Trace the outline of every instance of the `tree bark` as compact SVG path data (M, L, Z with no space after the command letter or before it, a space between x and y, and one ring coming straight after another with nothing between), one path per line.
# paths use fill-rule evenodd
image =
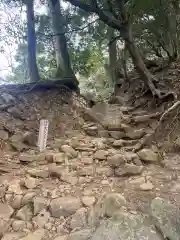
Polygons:
M155 96L162 97L160 96L160 92L157 88L156 90L155 82L157 82L156 78L150 73L146 67L141 55L133 40L132 36L131 27L127 25L124 37L125 43L128 50L131 56L135 67L140 76L145 83L147 87L149 87L153 95Z
M109 55L109 67L111 79L113 84L115 84L117 80L116 76L116 72L117 58L117 50L116 45L117 41L116 40L112 42L111 41L114 37L114 29L110 28L108 30L108 34L109 42L110 42L108 51Z
M61 12L60 4L59 0L48 0L49 2L49 6L52 18L52 26L54 34L56 58L57 67L56 78L71 77L74 79L77 84L78 84L78 82L72 69L71 63L68 50L67 42L65 34L64 24L63 23L64 21L63 16Z
M36 52L36 35L35 30L34 13L34 4L33 0L27 0L25 2L27 10L27 17L28 39L28 61L29 73L30 81L32 82L39 81L40 79L39 73L37 65Z

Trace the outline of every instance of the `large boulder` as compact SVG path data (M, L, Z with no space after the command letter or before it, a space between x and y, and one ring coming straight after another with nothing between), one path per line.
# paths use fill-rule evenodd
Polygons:
M166 200L161 198L154 198L151 204L151 213L155 223L156 227L157 227L164 237L164 239L175 240L179 240L180 238L180 209L172 204Z
M145 217L142 216L137 214L137 215L132 214L124 212L119 212L118 215L110 219L102 221L100 225L93 234L91 240L123 240L127 239L136 240L144 239L149 240L162 240L162 238L156 231L155 227L151 224L147 222L146 221Z

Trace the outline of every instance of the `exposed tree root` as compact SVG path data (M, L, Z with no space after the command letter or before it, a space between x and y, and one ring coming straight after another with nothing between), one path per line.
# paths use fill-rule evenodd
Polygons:
M158 135L162 136L164 134L165 130L165 125L168 125L171 120L172 122L172 114L174 119L175 118L180 114L180 101L178 101L175 103L163 113L156 128L153 132L154 133L148 134L136 144L134 148L134 152L136 152L143 148L146 145L150 145L152 142L157 140L159 136ZM165 138L165 136L162 137Z

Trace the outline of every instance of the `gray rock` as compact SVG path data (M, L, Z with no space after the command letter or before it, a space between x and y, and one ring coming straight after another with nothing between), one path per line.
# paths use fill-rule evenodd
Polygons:
M10 204L13 208L14 209L20 209L22 206L22 200L23 196L21 195L16 195L14 196L13 196L10 202Z
M44 239L44 238L47 233L45 229L38 229L32 233L30 233L26 236L22 238L18 239L19 240L40 240Z
M134 140L134 139L138 139L142 138L145 134L145 133L144 129L136 129L130 128L128 129L127 129L126 133L126 137L127 137Z
M0 203L0 236L3 236L1 235L5 233L3 232L6 232L10 226L11 222L10 218L14 211L11 206L10 206L7 204Z
M124 155L122 154L115 154L115 155L108 157L108 162L109 166L114 167L112 168L118 167L126 162L126 159Z
M157 152L156 154L153 150L144 148L145 149L140 150L138 153L139 156L142 161L151 163L156 162L160 161L159 160L159 156L158 158Z
M14 233L7 233L3 236L1 240L18 240L26 235L26 233L22 232L18 232Z
M7 132L3 130L0 130L0 139L5 140L5 141L8 140L9 136Z
M12 224L12 229L15 231L21 231L26 228L26 224L25 221L19 220L14 220Z
M118 140L124 137L125 137L125 132L117 131L109 131L110 136L115 139Z
M99 226L93 234L91 240L139 240L143 239L150 240L163 240L161 236L157 234L155 227L147 221L146 220L145 218L140 215L135 215L128 213L119 212L117 216L116 216L111 219L102 221L101 225Z
M90 240L92 235L92 230L90 229L85 229L83 230L77 231L72 233L68 236L67 240Z
M117 193L111 193L109 194L104 198L103 203L103 215L110 217L112 216L120 209L126 204L126 199L121 194Z
M26 132L23 136L23 137L22 141L26 144L30 145L31 146L36 146L37 142L37 137L35 133L31 132Z
M17 219L25 221L28 221L32 219L33 215L31 207L28 205L25 206L21 208L21 209L17 211L16 216Z
M67 156L71 157L69 158L73 158L77 157L78 154L71 146L67 145L62 145L61 148L62 151L67 154Z
M164 237L165 239L174 240L179 240L180 238L180 212L179 208L168 202L167 200L159 198L156 198L152 200L151 207L151 213L154 220L156 226L160 231Z
M125 165L119 168L115 169L115 175L120 176L130 176L139 175L141 174L143 170L143 166L139 166L132 164L125 164Z
M36 195L36 193L34 192L27 192L29 193L25 194L22 200L22 205L26 205L30 203L33 203L33 199Z
M50 217L50 213L44 209L44 210L41 211L37 216L33 218L33 222L35 222L36 226L40 228L43 228L48 221L49 221Z
M7 104L11 103L15 101L15 98L11 95L5 92L1 94L1 96L5 102Z
M114 173L112 168L108 166L103 166L105 167L101 166L103 167L96 167L96 171L95 169L96 175L106 176L107 177L111 177Z
M78 175L81 176L93 176L94 174L94 170L93 166L85 166L79 169L78 170Z
M27 171L32 177L47 178L49 177L49 173L48 169L30 169Z
M60 218L62 216L67 217L73 214L79 209L81 208L82 204L80 199L79 198L71 197L64 197L60 198L54 199L51 201L50 207L50 210L53 217Z
M44 209L46 209L49 203L49 202L46 198L40 197L35 197L34 200L34 205L33 203L34 207L34 215L38 214L39 213Z
M0 218L9 219L13 213L14 211L11 206L10 206L7 204L0 203Z
M72 217L70 224L70 228L73 229L81 229L86 227L87 225L87 212L86 208L80 208L80 209L76 211L76 212Z
M94 205L95 201L96 203L96 198L93 196L83 196L85 197L81 197L83 198L81 199L83 204L85 205L83 206L89 207L93 205Z
M102 160L106 160L108 153L107 151L103 150L97 150L94 155L94 159Z

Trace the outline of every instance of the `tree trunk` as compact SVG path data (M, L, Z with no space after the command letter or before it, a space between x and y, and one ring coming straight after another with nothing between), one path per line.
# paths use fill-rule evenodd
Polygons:
M49 6L52 18L52 25L54 34L56 58L57 68L56 76L57 78L60 77L62 78L67 77L73 77L73 78L78 85L78 82L72 69L71 64L71 63L68 51L67 42L65 34L65 31L63 23L64 21L63 16L61 12L60 4L59 0L48 0L49 2Z
M115 37L114 34L114 29L110 28L108 28L108 34L109 42L110 42L108 51L109 55L109 68L111 79L113 84L115 84L117 80L116 76L116 72L117 58L117 50L116 45L117 41L116 40L111 43L112 39Z
M134 42L132 36L132 34L130 26L127 26L126 29L124 37L125 43L128 50L132 58L134 65L135 66L137 71L144 82L150 89L153 95L155 96L162 97L160 96L161 92L157 89L156 88L155 83L157 82L156 78L150 73L146 67L141 55L140 51L139 51Z
M34 13L34 5L33 0L29 0L25 2L27 10L27 16L28 38L28 61L29 73L30 81L32 82L39 81L40 79L39 73L37 65L36 54L36 35L35 30Z

